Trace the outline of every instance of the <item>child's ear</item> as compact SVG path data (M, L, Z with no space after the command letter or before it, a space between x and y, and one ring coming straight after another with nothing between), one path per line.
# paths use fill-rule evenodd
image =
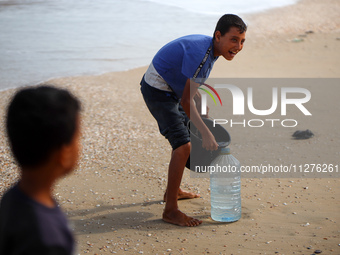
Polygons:
M69 169L73 167L74 161L73 155L72 152L72 147L69 145L63 145L60 150L59 155L59 163L63 169Z

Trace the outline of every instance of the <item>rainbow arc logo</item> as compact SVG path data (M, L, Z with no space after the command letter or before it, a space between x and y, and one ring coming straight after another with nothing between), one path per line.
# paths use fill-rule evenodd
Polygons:
M214 102L216 106L217 104L217 103L212 93L208 90L204 88L201 87L204 86L210 89L217 97L222 107L222 102L220 97L216 90L211 86L207 84L203 83L198 89L199 89L207 93L212 99Z

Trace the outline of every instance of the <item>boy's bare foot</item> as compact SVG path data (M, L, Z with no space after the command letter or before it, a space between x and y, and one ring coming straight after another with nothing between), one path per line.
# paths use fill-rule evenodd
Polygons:
M166 212L165 210L163 213L163 217L162 219L166 222L177 225L181 226L185 226L192 227L200 225L202 222L202 221L188 216L177 209L170 211Z
M185 191L181 189L179 189L178 194L178 200L184 199L188 199L199 198L200 196L201 195L190 192ZM166 196L167 192L165 192L163 199L166 203Z

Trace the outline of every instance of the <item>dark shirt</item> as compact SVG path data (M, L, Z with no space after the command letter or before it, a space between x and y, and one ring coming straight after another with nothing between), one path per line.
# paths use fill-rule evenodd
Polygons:
M0 210L0 255L41 255L71 255L74 247L74 241L73 236L68 226L66 217L57 205L53 208L49 208L35 201L22 192L17 185L6 192L1 201Z

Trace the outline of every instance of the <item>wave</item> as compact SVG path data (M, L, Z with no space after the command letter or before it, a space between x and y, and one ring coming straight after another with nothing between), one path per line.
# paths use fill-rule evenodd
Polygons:
M144 0L146 1L168 6L175 7L183 9L187 11L201 14L214 15L222 15L226 13L242 14L247 13L257 12L267 10L273 8L281 7L294 4L298 2L298 0L260 0L262 1L254 0L247 0L236 2L237 1L231 2L223 0L212 0L208 1L204 0L185 0L187 1L179 0Z

